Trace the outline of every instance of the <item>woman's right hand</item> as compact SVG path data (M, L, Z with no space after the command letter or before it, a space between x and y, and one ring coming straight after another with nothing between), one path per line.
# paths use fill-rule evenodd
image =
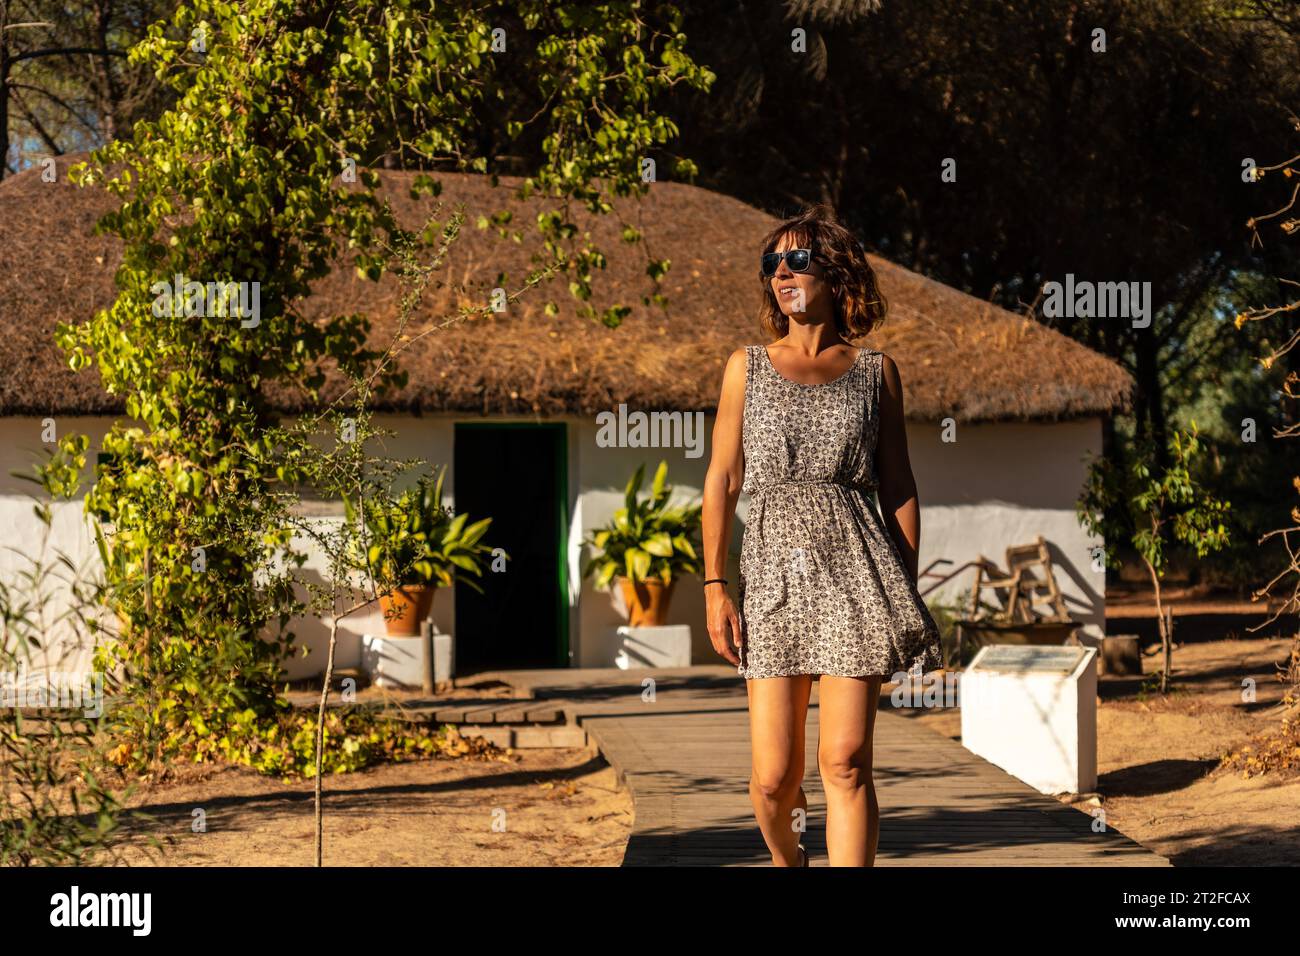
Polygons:
M739 619L736 607L726 589L725 585L711 584L706 587L706 615L708 631L714 650L721 656L735 666L741 665L738 655L742 641Z

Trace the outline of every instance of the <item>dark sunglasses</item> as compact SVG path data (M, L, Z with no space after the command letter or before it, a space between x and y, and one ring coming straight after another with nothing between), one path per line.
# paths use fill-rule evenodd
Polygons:
M766 253L761 256L761 274L763 278L769 278L775 274L783 257L791 271L797 273L803 273L809 269L811 262L811 250L806 248L788 250L782 253L776 252Z

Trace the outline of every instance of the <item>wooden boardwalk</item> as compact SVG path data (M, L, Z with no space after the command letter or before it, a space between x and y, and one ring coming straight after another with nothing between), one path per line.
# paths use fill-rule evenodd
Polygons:
M498 672L478 675L457 684L499 681L509 684L520 698L553 700L569 721L580 725L630 789L635 803L635 822L623 865L770 865L770 858L757 827L747 793L751 767L746 690L732 667L708 666L662 670L578 669ZM1080 866L1169 866L1168 861L1112 829L1094 833L1092 816L1043 794L889 705L883 696L875 733L874 780L882 815L877 865ZM814 865L825 865L824 802L817 766L817 700L815 683L807 727L807 762L803 784L809 806L807 845ZM653 681L653 695L643 684Z

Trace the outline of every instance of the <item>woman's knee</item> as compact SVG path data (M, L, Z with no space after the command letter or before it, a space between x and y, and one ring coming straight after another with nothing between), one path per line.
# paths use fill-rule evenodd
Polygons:
M755 769L751 777L751 787L760 796L768 801L781 802L794 795L802 783L802 769L793 767L787 768Z
M857 750L825 751L819 753L818 757L820 773L824 787L833 787L839 789L856 789L870 784L872 780L872 761L870 752L859 749Z

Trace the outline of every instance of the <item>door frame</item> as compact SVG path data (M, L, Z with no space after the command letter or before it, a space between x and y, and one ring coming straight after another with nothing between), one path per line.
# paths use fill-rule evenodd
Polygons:
M568 498L568 425L564 422L470 420L453 422L453 495L460 470L455 467L456 449L456 437L460 429L501 431L548 430L558 435L555 473L556 499L553 503L553 512L556 521L557 563L556 597L554 623L556 634L555 667L570 667L568 552L569 515Z

